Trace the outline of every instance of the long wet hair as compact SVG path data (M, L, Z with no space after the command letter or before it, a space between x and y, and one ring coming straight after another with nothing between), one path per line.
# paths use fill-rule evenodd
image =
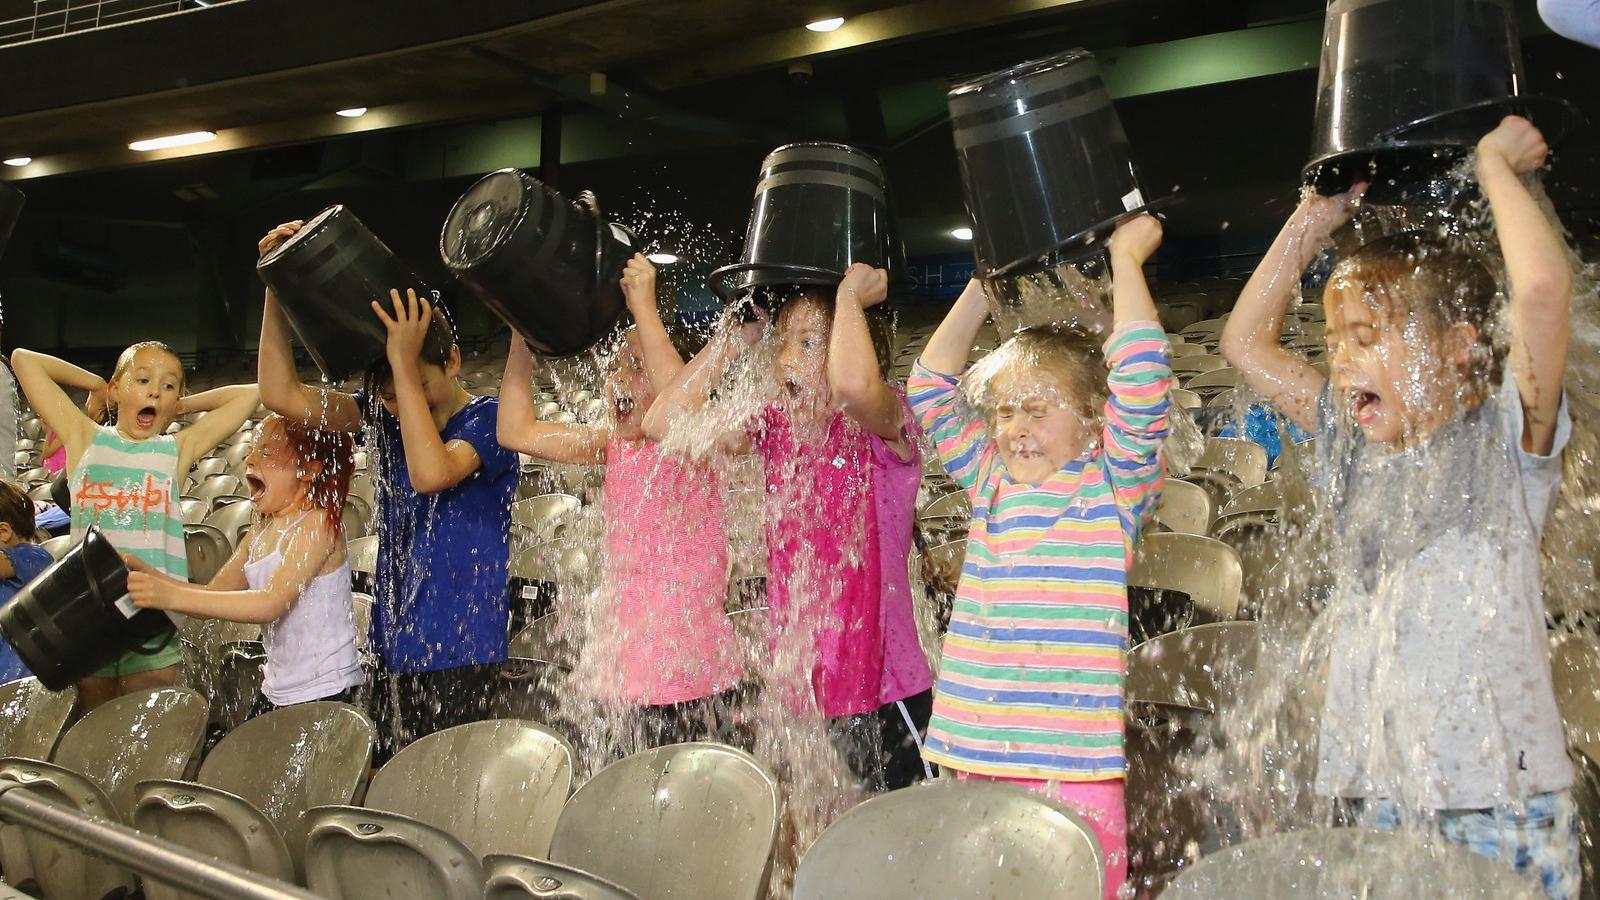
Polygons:
M834 289L813 285L794 285L786 290L770 289L769 297L773 298L774 320L775 325L785 311L800 305L814 305L822 311L831 335L836 300ZM880 307L875 307L862 310L880 373L885 380L889 380L891 366L893 326L888 315L877 311Z
M257 429L264 429L271 423L282 429L288 451L292 454L297 475L308 470L308 463L318 463L308 482L308 495L312 506L324 512L326 523L332 531L341 529L344 505L348 496L354 465L354 439L350 433L321 429L292 421L274 412L262 420Z

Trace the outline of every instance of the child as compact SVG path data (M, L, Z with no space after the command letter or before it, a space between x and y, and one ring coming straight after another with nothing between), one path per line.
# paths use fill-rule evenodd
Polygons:
M42 547L32 542L35 532L34 503L17 487L9 481L0 480L0 605L7 601L52 563L51 555ZM31 674L8 642L0 639L0 683L27 677Z
M302 384L296 374L287 321L271 290L266 293L258 370L264 404L290 421L327 430L357 432L372 424L377 439L379 553L372 627L380 667L374 692L375 716L382 724L380 760L420 736L483 718L507 647L509 608L507 572L510 507L519 473L516 456L495 441L496 400L469 395L457 381L461 355L448 322L413 292L392 291L387 306L373 300L372 308L387 330L386 360L368 373L368 386L354 395ZM300 221L273 228L257 245L262 254L299 230Z
M541 422L534 417L532 392L533 357L523 340L514 339L501 389L497 436L502 446L544 459L573 464L605 464L606 594L613 605L606 624L617 626L616 657L596 661L613 668L601 677L612 679L622 702L644 709L644 735L647 746L706 739L725 732L732 689L741 675L737 647L725 611L729 551L721 482L714 470L666 453L643 433L642 422L654 399L654 385L670 383L684 366L656 311L655 268L641 255L635 255L622 274L623 293L637 326L627 331L617 367L605 384L614 414L610 422L580 426Z
M1336 592L1323 616L1332 635L1317 777L1318 794L1359 800L1363 819L1384 829L1414 819L1479 853L1540 879L1551 897L1576 897L1579 885L1578 833L1562 721L1554 699L1540 586L1539 536L1561 478L1561 453L1571 427L1561 389L1568 342L1571 283L1565 249L1520 178L1543 164L1547 150L1541 134L1525 119L1510 116L1478 143L1474 170L1493 215L1510 287L1509 335L1501 336L1495 281L1477 253L1430 234L1407 232L1374 241L1337 263L1324 295L1332 383L1277 342L1297 274L1349 215L1360 190L1335 197L1306 196L1252 277L1223 333L1221 350L1254 389L1319 438L1320 478L1333 517Z
M66 469L66 458L65 445L53 430L46 428L44 433L45 443L41 450L41 466L47 470L52 477L59 475Z
M966 777L1011 781L1056 797L1088 819L1106 855L1106 898L1117 897L1128 867L1124 798L1123 693L1129 635L1126 579L1143 515L1157 497L1162 474L1157 452L1166 433L1171 377L1168 345L1141 269L1161 241L1160 223L1144 214L1119 225L1109 245L1113 280L1113 329L1100 354L1099 341L1074 328L1035 329L1017 334L966 376L967 402L983 419L963 409L959 377L987 312L980 282L971 282L928 343L907 381L913 407L951 476L968 491L974 508L966 557L943 653L927 747L928 757Z
M315 430L272 414L261 423L244 468L257 523L247 539L207 585L194 585L164 574L131 555L126 557L129 566L128 591L137 607L175 611L192 617L261 624L267 660L264 681L249 716L294 704L317 700L350 701L352 690L364 680L357 655L350 573L341 516L353 466L353 442L348 434Z
M191 464L238 430L258 405L260 396L253 385L229 386L185 397L182 362L168 346L149 340L129 347L120 355L109 383L81 368L51 356L19 348L12 355L13 368L33 409L65 445L71 489L71 535L79 540L91 525L97 525L119 551L136 556L153 568L178 578L187 578L188 569L179 497ZM80 709L86 712L125 693L174 684L181 651L176 639L159 638L142 648L144 652L129 652L78 684ZM105 408L114 412L115 425L101 425L74 404L63 387L89 390L91 409ZM207 414L174 436L164 433L177 416L199 411Z
M848 746L852 770L873 791L903 786L927 773L920 757L921 729L925 727L932 679L917 639L907 568L916 490L921 475L916 426L902 396L883 379L864 311L887 297L887 273L858 263L848 270L833 297L815 287L796 291L777 313L774 373L779 395L747 425L746 433L763 460L768 508L765 522L768 558L767 590L774 634L803 624L816 629L814 651L804 667L810 674L816 705ZM645 433L661 439L681 410L704 404L728 356L728 340L714 340L655 402L645 420Z

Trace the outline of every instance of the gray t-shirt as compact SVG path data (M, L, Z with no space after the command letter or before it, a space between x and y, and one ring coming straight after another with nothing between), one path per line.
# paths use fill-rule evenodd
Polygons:
M1508 373L1496 395L1441 428L1422 447L1399 452L1364 444L1358 430L1340 422L1325 391L1318 445L1318 480L1335 532L1329 559L1336 587L1321 624L1331 633L1329 672L1320 739L1317 791L1332 797L1389 797L1432 809L1479 809L1518 803L1532 795L1567 788L1573 781L1562 723L1554 697L1540 583L1539 538L1561 482L1561 455L1572 425L1563 399L1553 449L1543 457L1522 450L1523 411L1515 380Z

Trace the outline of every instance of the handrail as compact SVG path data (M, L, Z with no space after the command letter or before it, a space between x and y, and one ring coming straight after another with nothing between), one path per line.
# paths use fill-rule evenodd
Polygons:
M158 881L213 900L317 900L316 894L219 859L212 858L122 825L50 803L31 794L20 783L0 784L0 820L31 828Z
M31 14L0 21L0 46L13 45L53 37L58 37L149 18L198 11L229 0L106 0L34 0L34 10Z

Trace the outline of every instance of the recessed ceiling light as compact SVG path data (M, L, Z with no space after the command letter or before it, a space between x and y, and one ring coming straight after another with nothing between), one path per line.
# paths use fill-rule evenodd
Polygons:
M3 160L4 164L9 166L18 167L26 166L32 162L32 158L27 156L19 156Z
M141 151L151 151L204 143L214 140L216 136L215 132L205 131L194 132L164 136L131 142L128 146L130 150Z
M353 107L337 110L335 115L348 118L354 118L362 116L368 112L368 107Z
M675 254L664 252L649 253L646 258L651 262L658 265L671 265L679 262L679 257Z
M845 19L841 17L834 17L811 22L805 26L807 30L819 33L827 33L835 31L843 25Z
M953 229L949 232L951 236L961 241L971 241L973 238L973 231L970 227L962 226Z

